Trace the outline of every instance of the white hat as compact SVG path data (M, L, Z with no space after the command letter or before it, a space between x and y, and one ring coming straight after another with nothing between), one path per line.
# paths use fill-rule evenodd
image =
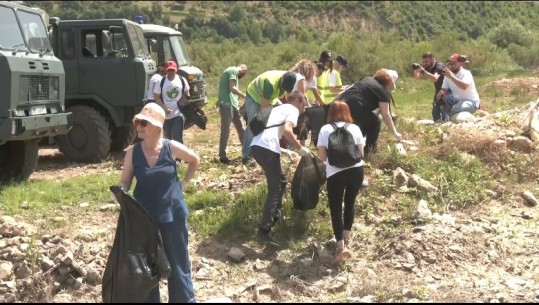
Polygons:
M141 120L146 120L151 124L162 129L163 128L163 124L165 120L165 112L162 107L155 103L152 102L145 105L142 109L139 114L135 115L133 119L133 124L136 119Z
M398 74L395 70L385 69L384 69L390 76L392 79L394 87L395 90L396 88L396 83L398 78Z

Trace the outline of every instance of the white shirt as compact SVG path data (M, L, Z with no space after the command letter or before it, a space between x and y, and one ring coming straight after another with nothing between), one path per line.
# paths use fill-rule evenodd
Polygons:
M331 87L336 87L337 85L337 75L339 72L337 70L333 69L328 75L327 82L328 80L328 86Z
M160 82L163 76L161 74L157 73L153 75L149 81L149 82L146 100L154 100L154 92L155 86L159 87L160 86Z
M253 138L251 146L257 146L265 148L279 154L281 153L280 141L284 128L284 124L276 127L268 128L264 130ZM284 122L291 122L294 128L296 127L299 114L299 110L291 104L283 104L274 108L273 108L269 116L266 126L270 126L283 123Z
M325 124L321 129L318 136L318 140L317 147L325 147L327 151L328 145L329 135L335 130L331 124ZM329 177L337 173L345 170L350 168L359 167L365 165L363 160L353 165L346 168L340 168L330 165L327 157L325 162L326 168L326 177ZM364 138L360 129L357 125L350 123L347 129L352 135L354 137L356 145L365 144ZM345 122L334 122L339 127L345 126Z
M166 116L166 119L170 119L181 115L180 111L177 105L178 100L180 99L182 95L181 92L188 92L190 88L187 82L184 77L184 83L186 84L186 88L183 88L182 82L179 75L175 75L175 77L171 82L166 75L162 77L166 78L163 86L161 98L166 108L171 109L171 113ZM161 94L160 81L154 88L153 92L157 94Z
M476 89L473 77L470 71L465 69L461 67L460 71L456 74L454 74L456 78L467 84L468 84L468 88L465 90L460 89L455 83L445 76L442 85L441 89L450 89L453 96L456 100L461 101L471 101L475 102L477 107L479 107L480 101L478 93Z
M299 73L296 73L296 81L294 85L294 87L292 91L292 92L295 91L299 91L298 86L298 82L299 84L300 80L304 80L305 78L304 76Z

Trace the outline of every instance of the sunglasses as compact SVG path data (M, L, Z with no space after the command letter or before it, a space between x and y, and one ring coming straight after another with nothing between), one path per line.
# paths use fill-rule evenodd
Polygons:
M142 127L146 127L149 123L149 122L145 120L141 120L137 119L134 121L134 125L136 126L140 125Z

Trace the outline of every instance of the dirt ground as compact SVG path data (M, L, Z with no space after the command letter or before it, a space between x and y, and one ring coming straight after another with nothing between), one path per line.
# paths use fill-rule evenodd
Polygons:
M449 302L539 302L539 235L537 207L528 207L510 186L500 186L489 200L466 212L452 211L450 215L434 215L429 224L418 224L393 240L388 240L382 248L374 232L379 229L379 222L366 223L358 218L354 225L355 238L351 248L353 256L345 266L336 265L327 255L336 245L330 241L310 239L299 253L286 249L273 250L248 242L225 242L212 238L202 239L192 233L190 237L190 248L196 297L199 302L224 297L235 302ZM73 219L73 225L64 233L63 238L78 246L77 258L104 266L114 235L117 218L115 213L104 213L99 218L84 212ZM101 164L80 164L68 162L54 146L40 149L38 168L29 180L66 179L76 176L121 170L122 152L112 156L111 161ZM54 302L101 302L101 286L84 283L80 290L64 290L44 300ZM518 80L500 80L492 84L509 91L521 86L536 91L539 79L525 78ZM217 153L217 144L203 144L193 147L202 157L203 162L212 162ZM226 255L231 247L238 247L246 257L239 263L232 262ZM241 148L232 127L230 148L237 156ZM184 132L186 144L202 131L194 127ZM205 133L219 135L219 121L209 123ZM262 178L254 178L239 186L245 188L260 182ZM81 236L95 236L101 234L105 238L90 238L85 243ZM51 287L35 285L34 290L39 289L48 291ZM245 173L238 172L238 179L246 181ZM12 301L37 301L26 295L26 298ZM167 301L166 293L162 293L162 300ZM166 286L164 281L161 286L166 292ZM401 225L397 218L395 225Z

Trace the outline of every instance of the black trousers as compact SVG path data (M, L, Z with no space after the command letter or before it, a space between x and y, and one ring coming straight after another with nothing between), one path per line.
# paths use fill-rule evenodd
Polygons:
M364 178L364 167L360 166L344 170L333 175L327 178L327 188L330 211L333 230L336 240L337 241L343 240L343 230L351 230L354 218L354 210L355 202ZM344 214L343 211L343 198L344 200Z
M287 183L287 178L281 169L280 154L274 152L265 148L257 146L251 146L251 154L256 161L262 168L266 177L267 183L267 197L265 202L261 221L259 225L260 230L268 233L271 229L282 216L282 205L283 197Z
M365 148L364 153L365 153L365 157L371 153L376 152L377 148L377 142L381 128L381 122L376 114L371 111L362 109L352 114L353 115L354 123L359 126L362 133L366 138Z

